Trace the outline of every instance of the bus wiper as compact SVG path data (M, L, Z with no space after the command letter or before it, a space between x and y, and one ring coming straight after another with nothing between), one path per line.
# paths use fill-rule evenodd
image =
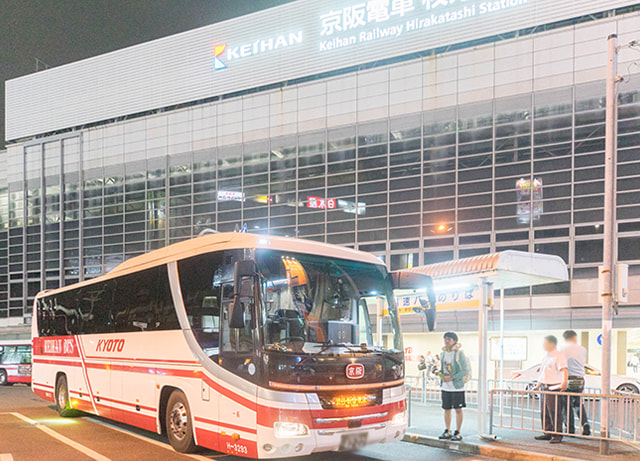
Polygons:
M302 359L297 365L298 367L302 367L306 362L312 359L317 357L326 351L332 348L337 347L343 347L352 352L360 352L360 349L353 349L353 344L341 343L335 343L332 341L328 341L320 344L320 350Z
M319 343L321 350L317 352L319 354L333 347L342 347L347 349L351 352L361 352L362 350L356 346L352 344L348 343L334 343L334 342L330 340L330 341Z
M366 349L366 352L372 352L377 353L386 358L397 364L402 364L402 360L395 357L395 353L389 352L384 350L380 348L375 348L375 347L370 349Z

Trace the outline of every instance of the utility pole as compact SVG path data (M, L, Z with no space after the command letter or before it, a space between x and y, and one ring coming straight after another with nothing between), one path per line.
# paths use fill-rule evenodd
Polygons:
M617 35L613 34L608 37L608 58L606 88L605 162L604 205L603 264L600 268L600 280L602 307L602 394L607 395L611 394L611 343L612 313L614 305L614 267L615 257L614 252L615 246L615 208L617 141L617 86L618 82L617 69ZM605 397L601 402L601 427L600 434L603 439L600 445L600 455L609 455L609 442L605 439L609 437L609 401Z

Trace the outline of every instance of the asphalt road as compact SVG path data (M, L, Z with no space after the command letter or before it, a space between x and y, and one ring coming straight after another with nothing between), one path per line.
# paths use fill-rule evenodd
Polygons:
M0 387L0 461L76 461L95 460L99 461L190 460L211 460L237 461L245 459L210 451L204 451L195 455L184 455L175 452L164 438L152 433L88 415L71 418L60 418L51 404L38 398L28 386L16 385L11 387ZM470 457L442 450L401 442L392 444L371 446L356 453L321 453L305 458L288 458L309 461L352 461L401 460L405 461L432 460L487 460L480 457Z

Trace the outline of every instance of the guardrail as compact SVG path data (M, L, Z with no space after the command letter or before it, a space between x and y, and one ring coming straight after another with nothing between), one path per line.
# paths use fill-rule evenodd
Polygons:
M640 443L640 395L623 393L605 394L590 392L577 393L531 390L522 390L503 388L495 388L490 391L489 415L490 421L490 435L495 428L512 429L546 433L553 436L569 436L593 439ZM600 433L600 410L603 401L609 401L609 433L606 437ZM586 421L589 427L589 432L583 432L583 425ZM570 423L573 418L575 423Z
M429 402L436 403L441 401L440 378L431 376L405 376L405 385L411 388L413 401L419 403L425 403ZM501 380L491 379L487 381L489 390L501 388L501 387L512 390L531 390L536 386L536 382L515 380ZM471 406L477 405L477 399L478 379L472 379L465 385L466 399L466 403ZM592 394L599 394L601 389L593 388L585 388L583 393Z
M540 395L545 392L533 390L536 382L513 380L488 380L490 395L491 430L498 428L538 431L543 430L540 409ZM610 404L610 439L640 443L639 439L640 395L619 393L604 397L611 397ZM571 397L573 401L566 399L562 405L577 408L573 414L581 422L584 415L589 422L591 435L585 436L581 433L577 436L600 439L600 400L603 396L597 388L585 388L581 394L561 394ZM407 392L409 426L411 426L412 403L440 403L440 378L431 376L406 376L405 381ZM477 380L471 380L465 387L467 405L472 407L477 405ZM568 427L564 427L559 433L567 435ZM567 415L567 409L563 407L563 414ZM582 427L578 422L577 427Z

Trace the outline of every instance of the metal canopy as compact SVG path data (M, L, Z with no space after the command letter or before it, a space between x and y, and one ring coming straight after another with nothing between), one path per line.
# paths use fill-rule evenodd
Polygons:
M434 281L436 292L438 282L447 281L462 281L480 285L480 303L478 311L479 339L477 352L478 356L478 430L481 437L494 438L486 433L488 409L487 388L489 347L488 340L488 310L492 306L494 289L500 289L500 357L500 374L502 382L504 357L504 289L524 287L549 283L568 281L568 270L564 261L558 256L509 250L506 251L417 267L405 270L430 276Z
M436 282L443 279L456 280L472 279L475 283L480 279L485 279L488 283L492 283L496 289L505 289L523 287L557 282L568 281L568 270L565 262L559 256L510 250L500 252L411 268L405 270L431 276Z

